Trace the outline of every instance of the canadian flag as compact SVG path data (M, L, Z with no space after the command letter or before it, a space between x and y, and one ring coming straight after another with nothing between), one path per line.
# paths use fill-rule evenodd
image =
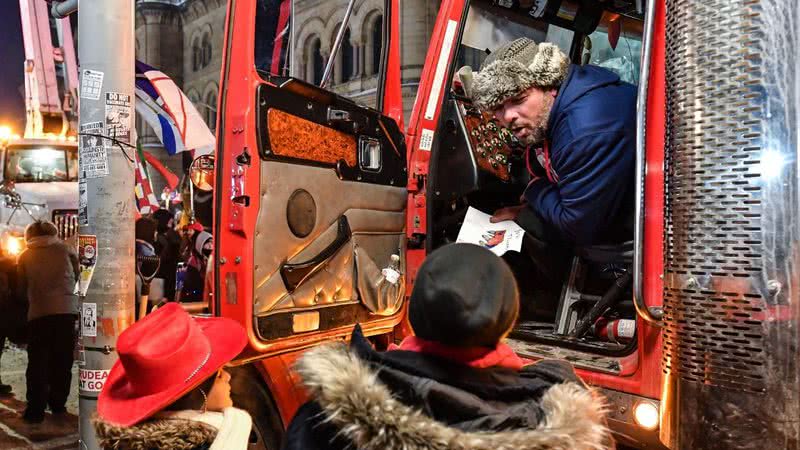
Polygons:
M159 208L158 200L154 193L147 173L140 146L136 153L135 164L135 186L134 188L138 212L142 215L153 213Z

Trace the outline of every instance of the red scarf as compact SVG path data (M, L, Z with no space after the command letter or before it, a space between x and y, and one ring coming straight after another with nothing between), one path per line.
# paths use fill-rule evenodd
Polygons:
M464 348L448 346L440 343L424 340L413 335L404 339L399 346L394 344L390 345L389 350L396 350L411 351L436 356L467 365L474 368L480 368L501 367L517 371L521 370L525 366L530 364L534 361L519 357L507 344L500 342L494 348L480 347L468 347Z

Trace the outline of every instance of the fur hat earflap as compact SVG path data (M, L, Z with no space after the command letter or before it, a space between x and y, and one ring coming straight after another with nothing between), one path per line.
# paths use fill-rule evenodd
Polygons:
M532 87L549 88L558 88L566 77L570 61L567 55L554 44L550 43L536 44L533 40L526 38L519 38L500 47L490 54L484 62L481 69L474 78L472 89L473 102L480 108L486 110L494 109L506 101L524 92Z

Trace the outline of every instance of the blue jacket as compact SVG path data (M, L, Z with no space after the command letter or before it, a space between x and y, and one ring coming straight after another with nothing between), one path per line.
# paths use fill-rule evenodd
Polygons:
M549 143L550 172L555 182L543 178L530 183L524 194L529 205L547 222L554 226L566 240L580 246L623 242L632 239L632 226L633 220L636 123L635 117L637 90L635 86L621 81L614 72L595 66L577 66L573 65L558 92L549 119L547 136Z

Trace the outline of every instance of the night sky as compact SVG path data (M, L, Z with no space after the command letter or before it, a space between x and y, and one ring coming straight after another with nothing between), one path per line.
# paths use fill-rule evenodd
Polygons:
M19 0L4 0L3 5L3 10L0 14L0 124L9 124L20 134L24 131L25 117L24 118L25 109L24 98L22 93L24 84L24 52L22 40L21 23L19 15Z

